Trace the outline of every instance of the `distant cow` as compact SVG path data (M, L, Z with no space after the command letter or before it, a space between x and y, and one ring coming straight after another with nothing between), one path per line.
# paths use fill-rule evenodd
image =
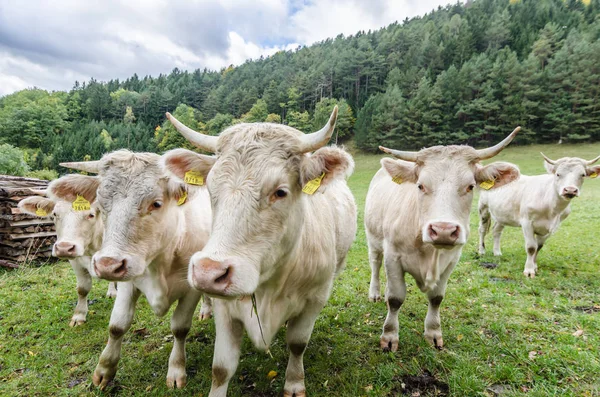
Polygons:
M174 302L178 303L171 319L171 329L175 338L169 362L166 386L180 388L186 385L185 356L185 340L191 325L193 313L202 294L191 288L187 281L188 264L192 254L203 248L209 236L211 217L210 204L207 189L201 186L187 196L187 187L167 176L159 164L160 156L152 153L133 153L126 150L121 150L105 155L100 161L61 164L67 167L99 173L97 178L88 177L97 187L97 204L105 221L104 237L101 248L92 258L92 268L98 277L119 282L119 289L110 320L108 343L101 355L93 376L93 383L103 389L115 375L120 355L121 345L124 334L131 326L138 297L143 293L156 315L164 316Z
M201 149L218 154L214 158L178 149L164 155L166 167L181 179L188 170L194 170L206 180L214 213L212 233L206 247L191 258L188 278L194 288L223 299L215 299L216 345L213 359L211 397L226 396L228 385L237 368L244 328L256 347L267 350L279 328L287 321L287 342L290 352L284 387L284 396L305 396L303 355L318 315L328 300L335 276L344 266L347 253L355 237L356 227L356 206L345 179L351 174L354 164L350 154L336 147L325 147L335 127L337 112L335 108L326 126L318 132L306 135L295 129L284 125L264 123L233 125L216 137L203 135L184 126L171 115L167 115L175 127L191 142Z
M541 175L532 176L522 175L519 180L505 187L491 191L482 191L479 202L479 214L480 218L479 233L480 238L479 249L479 254L485 254L485 236L489 230L492 218L494 222L493 233L494 244L493 249L494 255L501 255L500 242L502 232L505 226L521 227L524 235L527 255L524 271L524 275L528 277L534 277L537 270L537 256L544 243L558 228L560 224L571 212L570 203L571 199L579 195L583 181L585 177L596 177L600 171L600 165L592 166L600 157L588 161L580 158L566 157L555 161L550 159L542 154L545 160L544 164L548 173Z
M84 177L80 175L68 175L51 182L48 188L50 198L35 196L30 197L19 202L19 208L24 212L44 218L52 217L56 228L57 240L53 247L52 255L64 259L68 259L76 275L77 283L78 302L70 323L71 327L83 324L86 320L88 309L87 297L92 285L92 279L90 265L92 256L100 247L102 241L103 225L97 209L93 204L96 197L96 183L89 184L90 177ZM106 296L116 297L116 283L110 282ZM73 204L78 197L84 200L90 206L84 205L80 207Z
M425 339L440 349L443 345L439 308L445 293L448 278L459 260L462 249L469 236L469 216L475 186L484 183L493 184L492 188L497 188L518 178L519 170L509 163L496 162L485 166L480 164L480 160L492 158L511 142L519 130L518 127L505 139L494 147L478 150L468 146L437 146L424 149L418 152L407 152L379 147L385 152L396 157L400 160L385 158L381 160L382 167L373 178L366 198L365 223L372 274L369 296L371 301L380 300L379 270L383 259L387 277L386 298L388 311L380 341L380 347L387 351L396 351L398 347L398 311L405 299L406 292L405 277L406 272L412 275L421 291L427 294L429 305L425 323Z

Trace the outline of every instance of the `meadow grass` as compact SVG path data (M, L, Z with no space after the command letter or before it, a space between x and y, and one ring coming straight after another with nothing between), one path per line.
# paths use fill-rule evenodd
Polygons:
M441 310L445 347L440 351L431 348L423 338L423 322L427 307L426 299L409 276L407 300L400 311L400 345L397 353L383 353L379 347L379 337L386 312L385 302L368 303L369 268L362 213L369 182L378 168L381 156L357 154L355 172L349 181L359 208L359 226L356 240L349 254L347 268L337 281L330 301L319 317L305 356L306 383L309 396L391 396L395 395L510 396L563 396L600 395L600 297L598 231L600 224L600 179L585 181L581 197L574 200L572 213L540 253L538 277L527 280L522 274L526 257L521 229L506 228L503 237L503 256L497 259L489 253L480 259L477 254L477 196L471 214L471 235L460 262L450 279ZM188 384L184 390L167 390L165 383L168 358L172 344L168 315L161 319L154 316L144 299L140 299L132 328L124 338L122 355L115 381L104 393L91 386L91 376L108 336L107 325L113 301L105 297L107 282L96 282L89 297L91 303L87 324L71 329L68 325L76 301L75 278L67 262L61 262L40 267L25 267L15 271L0 271L0 395L179 395L208 396L211 380L211 366L215 328L212 320L203 322L195 320L188 338ZM283 328L271 348L272 356L256 351L245 337L239 368L230 385L229 396L281 396L288 355ZM524 174L544 173L540 150L553 159L568 155L590 158L600 154L600 144L587 145L540 145L508 148L496 159L517 163ZM498 268L488 269L481 266L482 261L497 263ZM279 373L272 381L266 377L273 370ZM572 335L578 330L584 330L581 336Z

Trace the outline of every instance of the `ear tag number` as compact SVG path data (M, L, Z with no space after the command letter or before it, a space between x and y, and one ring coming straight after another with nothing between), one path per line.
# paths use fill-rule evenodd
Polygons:
M184 189L177 203L178 206L180 206L184 204L187 200L188 194L189 193L185 190Z
M321 185L322 179L323 179L325 175L324 171L320 176L314 179L307 182L303 188L302 191L307 194L311 195L315 193Z
M48 213L42 208L37 208L35 214L40 217L47 217L48 215Z
M596 172L594 172L590 174L589 177L592 178L596 178L598 177L598 173Z
M185 174L184 178L184 182L191 185L196 185L200 186L204 185L204 178L202 174L196 171L187 171Z
M483 189L488 190L492 188L495 184L495 181L493 180L488 180L481 183L480 182L480 187Z
M392 178L392 181L398 184L404 183L403 182L403 178L402 180L401 176L397 175Z
M90 202L80 195L76 195L78 196L72 204L72 208L76 211L85 211L90 210L91 206Z

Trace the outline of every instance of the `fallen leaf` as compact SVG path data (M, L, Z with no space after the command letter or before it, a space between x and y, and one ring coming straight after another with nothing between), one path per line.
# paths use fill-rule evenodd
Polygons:
M373 390L373 386L371 385L369 385L364 388L366 392L369 392Z
M465 337L461 334L459 334L456 339L458 340L456 341L460 341Z
M35 357L35 353L31 352L33 351L28 351L28 354L33 357L34 355Z
M150 386L147 386L145 390L147 391L145 392L148 392L152 390L152 385L148 385Z
M267 378L270 380L274 379L277 375L277 372L273 370L272 370L267 374Z
M535 351L530 351L528 355L530 357L528 358L532 360L537 356L537 352Z
M328 380L327 380L323 383L323 387L326 388L328 384Z
M579 329L572 334L572 335L576 337L579 337L583 335L584 333L585 332L581 329Z

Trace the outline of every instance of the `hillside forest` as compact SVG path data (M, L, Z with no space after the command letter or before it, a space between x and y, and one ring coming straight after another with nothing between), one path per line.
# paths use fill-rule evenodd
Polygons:
M362 151L376 152L379 145L405 149L414 149L439 144L458 144L485 145L499 140L518 125L524 127L516 144L600 141L600 0L471 0L441 7L424 16L398 22L376 31L360 32L348 37L341 35L321 42L218 70L173 70L168 74L141 77L135 74L124 80L74 82L72 90L51 92L32 87L0 98L0 173L54 177L59 162L98 159L105 153L122 147L137 151L163 152L172 148L188 146L164 117L169 110L180 120L196 130L213 136L234 123L263 121L287 124L307 133L321 127L336 103L340 110L335 141L354 145Z

